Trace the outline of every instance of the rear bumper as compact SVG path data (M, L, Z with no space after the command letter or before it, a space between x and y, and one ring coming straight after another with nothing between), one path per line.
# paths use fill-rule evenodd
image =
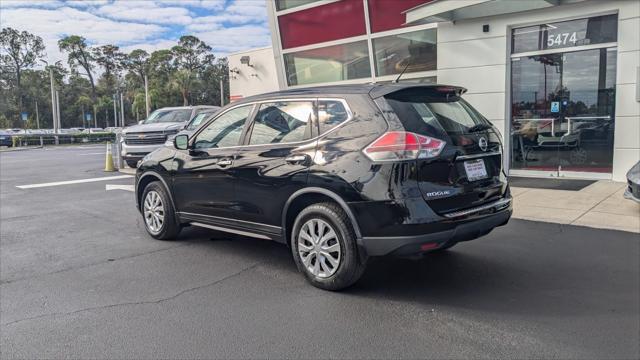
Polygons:
M394 227L399 237L394 234L381 236L368 236L365 232L359 243L369 256L398 255L413 255L437 249L451 243L473 240L489 233L493 228L504 225L509 221L512 213L512 199L508 197L465 213L454 214L450 217L437 216L433 221L423 224L412 224L398 225Z

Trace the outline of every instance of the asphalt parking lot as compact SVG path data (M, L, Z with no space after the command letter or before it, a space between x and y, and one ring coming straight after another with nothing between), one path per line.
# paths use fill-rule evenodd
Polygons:
M104 146L84 146L0 152L0 345L2 358L505 358L640 358L640 239L638 234L515 220L479 240L457 246L449 252L415 260L387 258L375 259L359 283L346 291L333 293L313 288L298 274L287 248L271 242L188 228L177 241L156 241L147 236L134 205L133 193L123 189L106 190L107 185L132 185L132 178L21 189L16 186L120 175L103 172Z

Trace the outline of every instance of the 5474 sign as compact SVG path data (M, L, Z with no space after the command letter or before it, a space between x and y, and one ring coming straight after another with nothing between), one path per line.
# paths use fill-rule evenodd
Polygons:
M562 46L575 46L578 41L578 37L577 32L573 32L569 33L552 34L548 34L547 41L547 48Z

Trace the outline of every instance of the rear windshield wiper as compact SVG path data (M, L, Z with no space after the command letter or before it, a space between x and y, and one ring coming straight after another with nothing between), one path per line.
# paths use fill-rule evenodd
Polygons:
M480 123L473 126L468 129L468 132L471 133L487 130L492 129L492 126L488 124L484 123Z

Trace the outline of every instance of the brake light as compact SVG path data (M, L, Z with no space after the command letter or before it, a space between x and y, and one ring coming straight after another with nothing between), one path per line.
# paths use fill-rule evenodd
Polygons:
M381 136L363 150L365 155L373 161L379 162L390 161L397 161L433 158L438 156L446 144L444 141L430 137L409 132L399 131L390 131Z

